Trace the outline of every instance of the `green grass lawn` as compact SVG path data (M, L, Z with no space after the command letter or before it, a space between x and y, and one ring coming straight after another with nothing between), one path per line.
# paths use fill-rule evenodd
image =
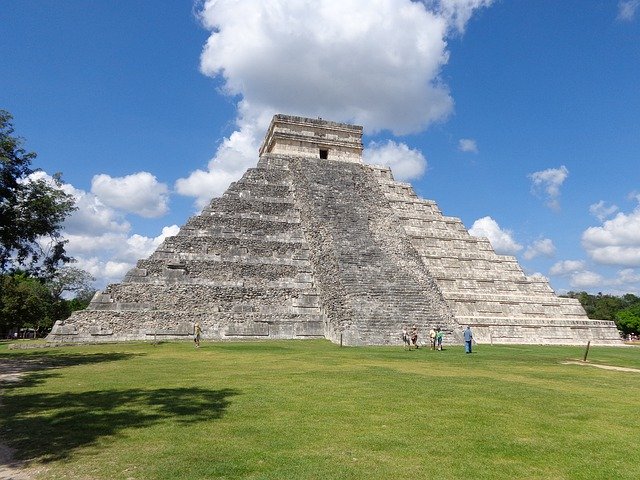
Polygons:
M284 341L280 342L206 343L198 350L191 343L121 344L18 351L0 345L0 366L27 362L32 369L18 382L4 382L0 410L0 438L16 450L15 456L45 466L41 478L92 479L183 479L216 478L285 479L405 479L426 478L453 479L640 479L640 372L622 372L562 363L583 358L584 347L496 346L480 345L472 355L464 355L462 347L451 347L441 352L382 347L342 348L325 341ZM589 362L640 369L640 348L591 347Z

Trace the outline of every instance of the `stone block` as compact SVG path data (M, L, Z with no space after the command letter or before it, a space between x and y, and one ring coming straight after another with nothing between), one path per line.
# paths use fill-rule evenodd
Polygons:
M247 321L242 323L233 323L228 325L224 335L231 337L244 337L242 336L251 337L265 337L269 336L269 323Z

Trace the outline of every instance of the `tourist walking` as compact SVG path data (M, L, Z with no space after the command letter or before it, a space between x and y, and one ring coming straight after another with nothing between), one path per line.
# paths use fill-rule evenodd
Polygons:
M414 324L412 330L411 336L411 340L412 344L416 347L416 350L418 347L418 342L417 344L418 338L418 329L416 324Z
M202 332L202 330L199 322L194 323L194 342L197 349L200 345L200 339Z
M472 353L472 347L473 335L469 325L468 327L467 325L465 332L464 330L465 353L469 354Z

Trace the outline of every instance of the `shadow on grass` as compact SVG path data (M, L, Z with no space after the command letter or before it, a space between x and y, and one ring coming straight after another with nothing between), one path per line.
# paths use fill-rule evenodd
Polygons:
M0 354L0 387L8 388L7 382L13 383L19 379L18 387L27 387L37 385L47 378L55 375L55 370L59 368L100 363L121 361L143 354L135 353L122 353L118 352L89 354L77 353L50 354L39 352L32 353L8 354Z
M230 397L238 393L232 389L210 390L198 388L167 388L152 390L135 389L121 390L95 391L79 393L34 393L7 395L3 400L2 436L9 441L11 447L16 449L15 457L25 460L36 460L45 462L65 459L76 449L94 444L101 438L122 434L123 430L142 428L164 422L186 424L207 421L220 418L228 407Z
M220 418L228 406L230 397L238 393L230 389L214 390L195 388L177 388L109 390L82 392L35 392L26 387L32 387L40 384L49 378L59 375L59 368L125 360L144 354L115 352L94 354L45 352L0 354L0 413L0 438L16 450L14 456L21 460L53 461L67 458L76 449L94 444L102 438L121 435L125 429L137 429L164 422L187 424Z

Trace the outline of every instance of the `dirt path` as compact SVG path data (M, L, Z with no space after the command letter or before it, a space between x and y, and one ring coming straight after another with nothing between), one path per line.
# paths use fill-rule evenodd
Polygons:
M564 364L579 365L590 366L603 369L610 370L640 373L640 369L633 368L627 367L621 367L608 365L596 364L586 362L578 361L567 361L562 363Z
M39 472L44 470L41 468L30 468L25 466L24 462L14 460L13 456L14 450L1 442L4 440L0 437L0 480L30 480ZM9 383L13 383L20 382L25 373L38 368L42 368L42 364L38 362L21 362L0 360L0 412L2 411L3 403L2 405L3 386Z

